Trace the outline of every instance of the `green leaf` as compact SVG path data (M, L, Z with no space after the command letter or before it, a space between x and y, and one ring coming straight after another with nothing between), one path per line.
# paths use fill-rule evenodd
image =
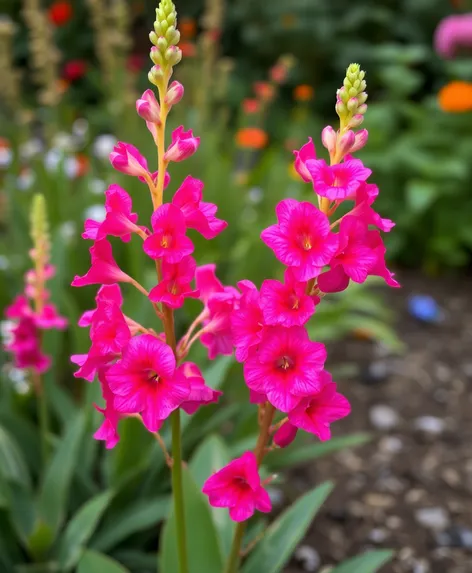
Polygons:
M188 558L189 564L189 573L221 573L223 566L223 561L218 542L217 534L212 520L209 503L197 487L188 470L183 470L183 486ZM160 566L162 571L166 573L179 573L175 515L172 509L169 519L163 529L160 542L161 553L160 558Z
M86 550L79 561L76 573L130 573L129 570L116 561L101 553L91 550Z
M204 441L196 451L190 463L190 471L199 489L202 489L204 483L212 473L219 470L231 461L231 456L225 443L218 435L211 435ZM222 552L225 557L229 554L235 527L235 523L231 520L227 511L220 508L211 508L213 521L217 531Z
M155 526L167 516L169 511L169 504L170 500L169 496L163 496L153 499L143 499L115 514L109 523L105 523L95 537L91 545L95 549L105 552L109 552L108 551L133 534Z
M96 528L102 516L109 504L114 494L113 490L108 490L96 496L85 503L77 512L68 523L66 528L60 539L57 553L57 557L61 570L67 571L75 565L79 559L84 547Z
M439 195L440 189L437 184L419 179L415 179L408 182L406 188L406 196L407 206L415 213L420 213L426 210Z
M333 569L330 573L375 573L386 563L393 557L394 552L387 550L380 550L378 551L371 551L348 560L342 563Z
M317 487L300 498L277 518L269 527L265 535L250 555L242 569L242 573L280 573L297 545L303 537L319 509L334 487L329 481Z
M263 464L272 470L294 465L318 458L345 448L362 445L370 441L371 437L369 434L361 432L345 436L333 438L326 442L303 445L299 447L288 448L268 453Z
M18 445L15 440L6 429L0 426L0 473L6 480L19 483L26 487L30 487L30 480L28 468Z
M72 479L85 429L85 413L79 413L72 421L47 467L39 495L38 504L39 515L55 534L58 530L67 509L67 503Z
M58 568L57 563L52 562L50 563L43 563L20 565L15 566L15 573L59 573L60 570Z
M5 484L9 499L8 502L10 513L10 517L15 530L25 547L28 547L28 540L34 530L36 516L34 494L31 490L16 482Z

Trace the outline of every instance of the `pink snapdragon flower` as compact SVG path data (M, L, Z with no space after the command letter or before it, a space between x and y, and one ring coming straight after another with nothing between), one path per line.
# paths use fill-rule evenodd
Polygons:
M323 371L320 376L322 387L318 393L309 397L302 399L298 405L288 413L288 420L294 427L316 435L322 441L328 441L331 437L330 424L348 415L351 409L348 400L341 394L337 392L336 384L332 382L331 376L328 372Z
M106 449L113 449L119 440L118 427L118 423L123 416L114 409L114 395L109 388L104 371L99 372L99 377L103 398L105 402L105 408L102 408L94 404L95 409L104 416L104 420L93 436L97 440L105 441L105 445Z
M200 137L194 137L192 131L193 130L184 131L183 125L172 131L172 141L164 155L164 161L168 162L172 161L177 162L183 161L195 153L200 143Z
M202 406L217 402L219 398L223 393L221 391L215 390L206 385L202 374L197 365L191 362L185 362L179 367L179 371L185 376L190 386L190 393L186 401L182 403L181 407L189 415L193 414Z
M110 155L110 160L112 165L116 170L132 176L145 177L150 175L148 169L146 159L141 154L136 147L128 143L118 142L114 147L114 149Z
M39 331L37 326L33 317L24 315L26 316L21 317L16 326L11 329L11 341L5 345L5 350L13 354L14 362L14 367L21 369L31 368L40 374L46 372L49 368L51 364L51 359L43 353L41 349Z
M271 502L267 491L262 487L255 455L251 452L247 452L240 457L234 460L226 466L208 478L203 487L202 492L208 496L210 505L214 507L229 507L229 514L232 520L238 522L244 521L250 518L256 510L266 513L271 512Z
M395 223L389 219L382 218L371 206L378 195L379 191L378 187L374 184L363 183L356 192L355 201L355 206L349 213L349 215L353 215L362 219L366 224L375 226L385 232L389 232L395 225Z
M238 286L242 294L238 308L234 310L231 315L231 323L233 339L233 343L236 348L235 357L240 362L244 362L248 357L249 351L253 348L258 345L262 337L264 328L264 319L262 311L260 307L260 299L259 292L256 287L252 282L246 280L238 282Z
M177 81L173 81L170 85L167 91L165 98L165 102L168 106L172 106L177 104L182 98L184 94L184 87L181 83Z
M144 241L143 246L144 252L150 257L154 259L164 259L170 263L178 263L186 256L190 255L194 251L194 246L192 242L186 235L187 229L184 216L179 208L169 203L166 203L157 208L154 212L151 219L152 227L154 232Z
M277 326L266 329L257 351L252 352L244 365L244 375L246 383L250 389L256 392L265 394L272 405L283 412L288 412L298 405L302 397L306 397L318 392L321 387L320 376L326 357L326 350L323 344L310 341L306 329L300 326L294 326L290 328Z
M162 279L149 293L150 300L154 302L161 302L174 309L179 308L183 305L186 298L198 298L200 292L193 288L191 284L195 276L196 262L191 256L187 256L177 263L170 263L165 260L162 261Z
M59 314L55 305L49 302L44 305L40 313L35 315L35 322L38 327L43 330L50 329L64 330L68 324L68 320Z
M176 363L174 354L171 348L153 335L143 334L132 338L123 353L122 358L108 369L105 375L109 386L114 395L114 407L117 412L124 414L140 413L144 424L150 432L158 431L164 420L190 396L190 386L184 375L176 369Z
M331 201L338 200L343 200L353 196L361 184L367 180L372 171L364 166L361 160L346 156L345 160L341 163L329 166L324 159L316 160L308 160L306 167L310 174L315 192L321 197L325 197Z
M307 143L302 146L300 150L296 150L293 152L295 156L295 161L294 165L296 170L302 179L306 182L312 181L311 174L307 167L306 162L309 160L316 160L316 153L314 144L310 136Z
M264 323L268 325L280 325L285 327L300 326L306 323L315 312L315 303L312 297L306 294L307 288L307 282L296 280L291 269L287 269L284 278L284 284L276 280L268 279L263 281L260 293L260 307L262 311Z
M310 202L300 202L293 199L284 199L277 205L276 210L278 224L269 227L261 233L261 238L265 244L271 248L279 260L292 269L295 278L300 281L306 281L319 275L323 267L330 262L337 250L338 244L338 236L331 232L329 218Z
M183 214L185 219L185 223L188 228L195 229L205 238L209 240L214 238L227 227L227 222L215 217L217 210L217 206L211 203L202 202L202 196L203 182L188 175L176 192L172 200L172 204L179 208Z
M123 304L123 299L120 287L118 284L113 284L109 285L105 285L101 286L95 298L97 304L97 308L90 310L84 312L79 319L78 324L81 327L87 327L91 325L91 323L101 301L107 301L116 304L120 310Z
M139 116L147 122L156 123L160 124L160 107L153 90L147 89L142 95L136 102L136 110Z
M462 14L452 15L445 18L440 22L435 32L435 36L434 41L436 50L440 56L451 60L456 54L461 47L472 49L472 13L467 14Z
M107 239L102 239L95 242L90 249L91 259L91 267L85 275L81 276L76 275L71 285L77 287L85 286L95 284L101 284L110 285L117 282L132 282L131 277L122 271L117 264L113 257L111 245Z
M129 242L131 239L131 233L139 233L140 229L136 224L138 217L137 213L132 213L132 200L128 193L118 185L114 184L109 187L105 193L106 198L105 205L106 215L104 221L100 222L91 219L87 219L84 224L85 230L81 237L85 239L100 240L105 238L109 235L121 238L123 242Z

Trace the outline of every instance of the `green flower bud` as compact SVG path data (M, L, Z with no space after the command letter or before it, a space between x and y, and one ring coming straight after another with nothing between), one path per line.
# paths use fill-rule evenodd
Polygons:
M149 82L158 87L162 81L164 77L164 73L162 67L158 65L154 65L151 69L148 74L148 76Z
M157 45L158 38L159 36L155 33L157 32L151 31L149 35L149 38L152 44L155 46Z
M164 65L164 59L162 54L157 46L153 46L151 49L150 53L150 57L153 63L157 65L162 66Z
M50 246L49 231L45 198L42 194L35 194L33 198L30 217L30 227L31 237L34 244L34 253L33 258L40 256L44 258L48 258Z
M164 36L160 36L162 37L159 37L157 42L157 46L160 52L163 53L167 50L168 46L168 43Z
M351 129L360 125L363 120L363 116L367 109L366 101L367 99L365 76L365 72L361 70L359 64L349 64L342 86L337 92L337 96L336 111L341 121L341 129Z
M158 71L153 68L148 75L149 81L158 87L167 82L172 72L171 68L181 60L182 56L182 52L177 46L180 39L180 34L176 27L177 25L177 15L174 3L170 0L161 0L156 11L156 19L154 23L154 31L150 33L150 37L151 43L155 46L151 50L150 57L154 64L156 64Z
M175 46L170 46L167 50L165 54L165 58L170 65L171 66L173 66L180 62L182 58L182 54L181 49Z

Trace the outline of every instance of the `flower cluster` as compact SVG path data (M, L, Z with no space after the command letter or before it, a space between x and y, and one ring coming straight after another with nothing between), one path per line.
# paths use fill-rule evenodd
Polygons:
M173 67L181 58L175 12L172 3L163 1L158 9L154 30L150 36L154 45L150 55L154 64L148 78L159 89L159 102L151 88L146 90L136 102L137 113L144 121L158 148L159 163L157 172L150 171L146 158L132 144L118 142L110 155L111 164L117 171L137 178L149 187L154 210L146 226L138 225L138 215L133 212L132 199L125 189L113 183L105 192L105 217L103 221L86 220L82 238L93 241L91 252L91 267L85 275L73 278L72 286L100 285L96 299L96 308L83 314L78 325L90 328L90 348L86 354L72 356L72 361L79 366L74 376L90 381L98 377L106 407L96 407L105 417L94 438L105 441L107 449L114 447L119 440L118 423L123 416L139 416L147 430L154 433L159 431L165 420L179 407L191 415L202 405L217 401L221 393L208 387L197 365L184 360L192 344L199 339L208 347L210 356L233 352L229 316L232 307L227 300L238 296L236 289L227 289L217 280L211 267L198 267L193 257L194 245L188 230L195 231L210 240L225 229L227 223L216 216L217 206L203 201L203 182L188 176L169 200L163 203L163 192L171 180L167 172L168 164L185 160L198 150L200 139L181 126L174 130L169 145L163 149L165 123L168 111L182 99L185 88L178 82L167 83ZM133 237L141 241L144 254L155 262L158 282L148 291L132 277L121 270L113 255L110 236L129 243ZM139 289L148 299L163 327L163 333L145 327L123 313L123 298L119 283L128 283ZM187 298L200 298L205 308L183 338L176 344L173 329L172 311L181 307Z
M49 243L43 197L37 195L33 201L32 218L32 236L34 243L34 248L29 252L35 267L25 273L25 291L16 297L10 306L6 308L5 314L6 318L12 321L13 325L10 331L10 338L5 347L8 352L12 353L15 367L22 369L30 369L38 375L47 371L51 363L50 357L44 354L41 347L41 331L51 329L64 330L67 325L67 320L60 316L55 306L50 300L50 294L45 287L46 282L55 275L55 267L49 263Z
M366 130L354 131L361 124L367 107L364 74L356 64L348 68L343 87L338 90L336 108L341 124L338 132L329 126L323 130L322 141L330 156L330 164L316 156L315 147L311 139L295 153L295 168L302 180L312 185L316 202L284 199L276 207L277 223L262 231L261 238L285 267L283 281L266 279L259 289L248 280L238 283L241 295L231 314L231 331L238 361L242 362L251 402L259 404L261 432L273 435L273 447L285 447L295 439L298 429L313 434L323 441L331 438L330 424L349 414L350 404L339 392L331 376L324 368L327 355L324 344L310 340L306 326L325 294L345 290L351 281L362 283L370 276L381 276L389 286L399 286L385 263L385 248L379 231L390 231L394 224L390 220L381 218L372 205L379 192L377 186L367 181L372 172L351 154L365 146L368 134ZM210 504L216 507L227 506L235 521L247 519L256 509L267 511L270 507L260 489L260 481L254 475L254 459L246 454L209 478L203 491L209 495ZM264 453L264 448L258 452L257 463L261 463ZM281 413L281 420L273 424L277 412ZM344 214L336 218L339 208Z

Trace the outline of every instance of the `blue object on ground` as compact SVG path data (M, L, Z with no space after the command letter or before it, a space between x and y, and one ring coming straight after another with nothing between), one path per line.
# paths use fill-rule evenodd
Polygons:
M418 320L429 323L435 323L441 320L442 313L440 308L434 298L428 295L413 295L409 297L408 306L409 313Z

